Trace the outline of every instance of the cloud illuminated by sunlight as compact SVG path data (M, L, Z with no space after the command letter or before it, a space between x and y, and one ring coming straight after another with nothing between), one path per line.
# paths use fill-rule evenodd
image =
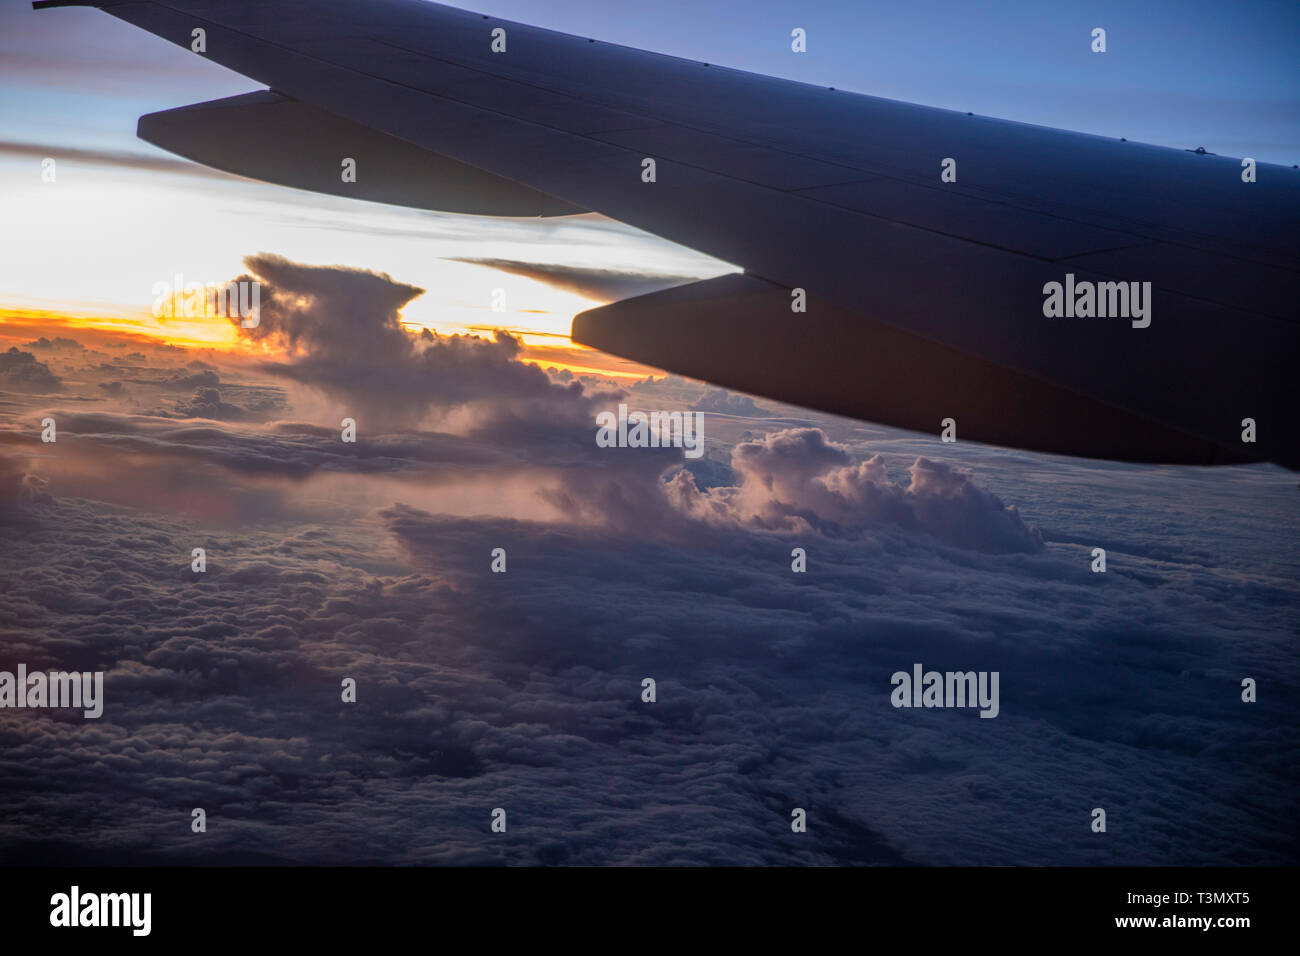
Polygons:
M208 348L224 351L264 351L262 344L249 342L241 338L238 328L223 318L205 317L155 317L148 311L132 313L104 313L92 309L73 311L56 311L47 309L0 307L0 322L6 335L44 335L52 333L71 335L80 331L96 331L138 338L155 345L170 345L181 348Z
M233 323L221 317L156 317L147 311L134 314L115 313L89 304L73 312L30 307L0 307L0 337L8 348L42 336L60 336L111 341L225 353L231 356L272 357L283 351L270 340L252 340ZM523 343L520 359L545 367L571 371L575 375L591 375L620 380L637 380L662 373L650 367L600 352L571 341L567 334L533 331L508 324L461 326L455 323L415 323L404 319L402 325L415 336L427 327L438 334L468 334L491 338L497 329L509 332Z

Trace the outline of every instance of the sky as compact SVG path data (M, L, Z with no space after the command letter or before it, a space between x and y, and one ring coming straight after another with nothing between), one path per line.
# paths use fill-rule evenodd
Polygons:
M449 254L473 258L480 244L496 258L699 278L732 270L728 265L607 221L495 222L346 201L211 175L186 162L165 173L68 155L55 190L40 180L37 157L13 144L117 153L168 160L170 155L134 137L137 116L254 90L258 84L93 9L32 10L26 2L0 0L0 172L5 182L6 266L0 285L7 306L75 307L95 313L148 309L153 284L178 273L206 282L234 277L244 255L263 250L318 264L342 263L384 271L429 291L408 310L407 319L452 329L503 323L489 308L493 288L505 288L512 327L566 335L569 317L594 301L473 265L444 261ZM670 54L879 96L1073 130L1286 164L1300 163L1300 12L1290 3L967 3L956 1L907 4L820 3L793 8L784 3L669 2L625 9L598 2L505 2L488 11L494 15ZM808 53L792 54L789 39L794 25L809 32ZM1109 46L1104 57L1090 53L1091 29L1105 27ZM127 243L104 238L137 222Z
M457 259L481 258L668 277L658 287L732 271L734 267L594 215L542 221L458 216L311 194L228 176L179 159L135 137L138 115L259 89L258 84L93 9L31 10L27 3L0 3L0 53L5 65L0 91L0 171L4 181L5 267L0 277L0 306L120 319L124 315L157 331L150 317L154 285L182 274L187 282L224 282L241 273L243 256L265 251L323 265L340 263L383 271L426 290L403 314L408 323L451 331L503 326L527 333L531 346L565 345L573 315L610 297L585 288L577 292ZM226 329L202 323L183 330L188 335L232 345ZM56 163L56 183L42 182L40 162L51 153ZM627 375L641 368L607 360L598 362L603 371ZM505 316L493 310L493 294L504 289ZM167 331L174 342L182 332L174 323Z
M628 294L730 271L734 267L595 215L543 221L454 216L319 196L226 176L174 158L133 137L138 115L256 89L254 84L92 9L45 11L0 0L0 667L104 670L106 703L100 720L58 710L0 710L0 863L1200 865L1296 864L1300 500L1294 475L1270 464L1216 469L1119 465L938 440L725 391L574 346L566 337L575 312ZM491 14L638 47L846 89L1034 123L1287 164L1300 162L1300 13L1294 4L868 4L513 2ZM153 285L178 273L200 283L254 276L263 286L261 324L153 317ZM594 416L616 405L703 413L706 453L596 447ZM892 707L891 674L925 668L999 672L1001 713ZM1106 58L1088 53L1092 27L1108 29ZM789 53L792 27L808 30L808 55ZM58 157L57 182L40 181L43 157ZM356 443L339 440L343 417L359 423ZM507 833L489 829L495 807L508 810ZM792 809L807 810L808 832L791 831ZM57 422L57 442L40 441L43 419ZM1258 682L1258 700L1242 701L1242 678ZM1107 810L1107 832L1091 830L1094 808ZM489 569L495 548L507 552L506 573Z

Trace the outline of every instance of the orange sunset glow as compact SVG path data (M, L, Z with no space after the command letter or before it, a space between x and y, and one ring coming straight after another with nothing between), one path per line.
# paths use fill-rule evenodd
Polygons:
M164 346L189 350L204 350L234 356L274 356L283 351L268 341L249 339L234 322L218 317L155 316L148 312L120 314L25 308L0 307L0 339L10 348L42 336L76 336L86 344L134 343L138 346ZM522 341L522 360L558 370L568 370L576 376L601 376L616 380L640 380L659 373L655 369L574 343L566 336L504 326L475 326L463 329L433 330L441 334L464 334L490 337L499 328ZM403 321L406 331L417 335L428 326Z

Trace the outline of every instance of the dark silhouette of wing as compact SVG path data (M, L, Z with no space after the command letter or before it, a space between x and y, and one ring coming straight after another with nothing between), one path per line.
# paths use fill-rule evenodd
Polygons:
M104 0L89 4L190 49L201 29L205 56L275 91L142 118L141 136L201 162L290 185L422 207L513 216L595 211L735 264L746 273L643 296L577 316L574 340L664 368L779 400L935 433L946 416L957 420L959 437L1025 448L1129 461L1211 463L1264 460L1300 468L1300 447L1288 419L1299 351L1295 282L1300 276L1300 171L1262 163L1245 183L1240 160L1036 127L806 85L625 48L414 0L165 0L158 2ZM1053 282L1097 293L1116 317L1047 317L1044 305ZM334 182L343 157L359 160L355 188ZM957 181L940 181L943 160L956 160ZM1255 420L1257 442L1242 442L1243 419ZM643 179L644 160L654 159L654 182ZM791 311L799 289L807 311Z

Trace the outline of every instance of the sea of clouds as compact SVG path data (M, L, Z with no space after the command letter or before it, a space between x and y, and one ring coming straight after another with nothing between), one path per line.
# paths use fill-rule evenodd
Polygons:
M1300 500L1294 477L1276 468L1144 468L1023 454L814 415L671 377L627 385L538 368L514 337L412 335L399 312L420 291L383 275L257 255L245 265L263 286L261 324L244 332L264 355L200 352L50 331L0 353L0 668L104 670L105 710L99 721L53 710L0 710L0 862L940 864L1295 864ZM705 410L706 458L688 463L677 449L598 449L594 414L621 401L638 408ZM1001 713L890 707L891 674L916 662L933 669L1000 671ZM790 831L792 808L808 810L808 833ZM1258 703L1241 702L1241 678L1258 681ZM1107 549L1107 574L1091 573L1093 547ZM357 443L340 441L341 418L357 420ZM42 418L57 420L57 443L40 442ZM1107 809L1107 833L1090 831L1092 808ZM507 833L489 831L494 807L507 809ZM357 703L340 701L342 678L357 680ZM192 808L206 809L207 833L190 831ZM508 572L490 573L494 548L506 549ZM792 548L807 551L807 573L791 572ZM656 679L657 702L641 701L642 678ZM207 572L190 571L194 547L206 549Z

